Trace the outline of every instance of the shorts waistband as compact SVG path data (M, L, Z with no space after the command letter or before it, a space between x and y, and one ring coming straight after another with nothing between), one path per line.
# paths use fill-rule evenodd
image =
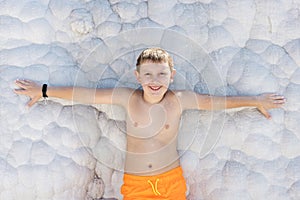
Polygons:
M124 176L127 180L134 181L143 181L148 179L151 180L162 179L166 179L170 180L173 179L178 179L176 178L181 177L183 172L181 167L180 166L160 174L148 176L143 176L128 174L125 173Z

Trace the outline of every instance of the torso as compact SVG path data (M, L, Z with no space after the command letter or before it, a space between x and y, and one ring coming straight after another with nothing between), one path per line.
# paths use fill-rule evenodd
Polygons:
M181 113L181 108L175 96L172 92L168 91L162 101L156 104L150 104L144 101L142 95L142 91L136 90L131 96L128 105L126 106L127 114L127 118L126 122L127 126L127 149L125 165L125 173L140 175L153 175L163 173L179 166L179 157L177 151L177 137Z

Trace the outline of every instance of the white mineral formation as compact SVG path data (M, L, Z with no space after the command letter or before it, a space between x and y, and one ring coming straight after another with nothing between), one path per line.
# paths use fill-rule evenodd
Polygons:
M102 198L122 199L121 192L126 141L125 134L124 110L116 106L100 105L83 105L77 102L50 98L46 105L43 100L28 110L25 105L30 98L13 93L15 79L28 79L54 86L82 86L96 88L129 86L135 88L139 87L133 75L136 57L144 47L159 46L168 50L174 57L177 76L171 88L180 89L190 89L199 92L223 95L255 95L265 92L276 92L286 96L287 102L283 108L270 111L273 119L267 120L254 108L244 108L217 112L187 111L182 116L178 145L188 189L186 197L190 200L300 200L300 24L300 0L294 0L164 0L39 0L0 0L0 200L42 200L49 199L94 200Z

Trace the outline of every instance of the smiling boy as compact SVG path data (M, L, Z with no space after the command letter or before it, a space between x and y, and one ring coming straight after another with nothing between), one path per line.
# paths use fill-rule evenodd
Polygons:
M249 106L257 108L265 117L270 118L270 115L267 110L280 107L284 104L285 100L283 96L275 94L264 94L257 96L241 96L227 97L198 94L191 91L173 91L169 90L169 86L173 81L176 72L173 67L173 62L171 57L165 50L158 48L150 48L143 51L138 57L136 67L135 74L137 81L142 85L142 90L137 90L129 88L93 89L78 87L52 87L44 88L44 93L51 97L56 97L84 103L101 104L114 104L122 106L126 110L127 140L127 148L124 173L124 183L121 190L125 200L142 199L168 199L181 200L186 199L186 185L180 165L177 149L177 138L181 115L184 110L192 109L209 110L215 110ZM16 93L26 95L31 98L27 106L31 106L43 96L42 87L34 82L26 80L17 80L16 83L21 89L15 90Z

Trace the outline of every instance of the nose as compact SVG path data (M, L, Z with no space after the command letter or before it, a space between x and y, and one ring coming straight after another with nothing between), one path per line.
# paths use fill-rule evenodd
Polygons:
M159 81L158 76L151 76L150 81L152 83L158 83Z

